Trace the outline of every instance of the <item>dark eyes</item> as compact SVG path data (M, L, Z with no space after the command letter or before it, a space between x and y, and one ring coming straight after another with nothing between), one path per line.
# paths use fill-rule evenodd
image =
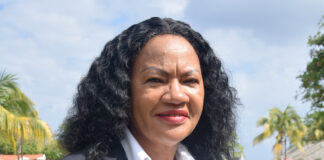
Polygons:
M163 79L159 78L150 78L146 80L146 83L164 83L165 81ZM191 78L193 79L186 79L181 82L184 84L199 84L199 80L197 79Z
M183 83L190 84L199 84L199 81L196 79L186 79L188 80L184 80Z
M164 81L162 79L158 78L150 78L146 80L146 82L153 83L163 83Z

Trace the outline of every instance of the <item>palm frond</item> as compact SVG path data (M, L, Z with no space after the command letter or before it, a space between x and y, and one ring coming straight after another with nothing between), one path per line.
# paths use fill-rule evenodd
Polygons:
M262 126L267 123L268 123L268 118L263 117L261 118L257 121L257 127Z
M276 141L274 145L273 146L273 150L276 158L278 158L280 152L282 151L283 147L283 138L285 138L289 139L291 144L295 145L302 151L303 151L302 142L303 138L307 133L307 128L302 121L300 117L293 108L292 106L287 106L285 110L283 111L275 107L269 110L269 117L265 118L264 117L258 120L257 125L258 126L264 126L264 131L256 137L255 137L253 141L254 145L260 142L269 137L275 133L277 133L276 137Z
M22 139L26 140L30 139L34 139L38 140L40 145L41 145L52 140L52 132L50 128L45 122L38 119L39 118L28 117L24 117L15 115L10 112L5 108L1 106L0 107L0 132L4 132L8 135L10 140L12 144L12 146L16 146L15 141L15 137L22 137ZM16 151L16 148L13 149Z
M0 105L7 109L8 110L12 113L19 116L35 117L39 117L37 112L33 107L33 103L19 88L16 82L14 81L16 80L15 75L4 73L6 72L1 72L0 75Z

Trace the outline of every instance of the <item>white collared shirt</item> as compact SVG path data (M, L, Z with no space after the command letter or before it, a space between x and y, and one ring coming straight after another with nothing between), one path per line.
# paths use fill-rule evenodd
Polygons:
M125 138L121 140L121 143L126 153L128 160L152 160L149 156L140 145L132 134L127 127L125 130ZM194 159L185 146L180 143L179 142L178 146L175 157L176 157L177 160L194 160Z

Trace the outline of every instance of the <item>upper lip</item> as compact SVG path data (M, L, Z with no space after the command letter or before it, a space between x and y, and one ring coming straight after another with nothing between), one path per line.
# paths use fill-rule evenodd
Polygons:
M155 115L160 116L184 116L189 117L189 115L187 111L183 110L168 110L170 111L161 112Z

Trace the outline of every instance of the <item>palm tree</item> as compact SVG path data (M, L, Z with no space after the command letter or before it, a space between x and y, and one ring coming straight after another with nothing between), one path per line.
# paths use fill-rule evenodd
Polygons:
M306 142L314 142L324 140L324 111L316 110L306 116L305 121L306 126L308 127L308 131L309 131L307 136L306 137Z
M303 137L307 134L307 127L303 124L301 119L300 117L294 110L291 106L287 106L285 110L283 112L279 109L278 108L274 108L270 109L268 118L263 117L258 120L257 123L257 127L262 126L264 127L264 131L262 133L255 137L253 141L254 145L255 145L268 138L276 133L276 141L274 145L273 144L273 149L275 157L275 159L279 159L279 155L282 151L283 147L285 147L285 160L286 158L286 142L288 138L290 142L290 143L297 146L299 150L303 152L304 154L304 150L302 146L302 141Z
M0 75L0 135L8 139L12 145L15 154L17 153L16 142L22 142L28 140L33 139L38 141L40 146L42 146L46 143L52 141L52 132L50 128L47 123L39 119L37 111L33 108L33 104L31 100L19 89L15 81L16 79L14 75L3 72Z

